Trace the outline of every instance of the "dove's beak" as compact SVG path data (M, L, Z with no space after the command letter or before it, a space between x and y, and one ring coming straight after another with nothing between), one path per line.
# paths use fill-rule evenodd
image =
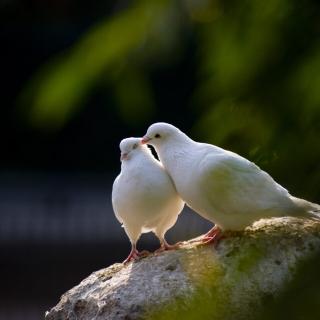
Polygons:
M151 140L153 139L149 138L151 137L145 136L141 139L141 143L144 144L146 144Z
M128 153L121 153L120 159L121 161L124 160L128 160Z

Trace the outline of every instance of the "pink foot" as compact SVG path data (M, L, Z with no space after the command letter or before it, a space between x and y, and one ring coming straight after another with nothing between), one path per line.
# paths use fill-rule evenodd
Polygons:
M138 256L141 257L145 257L149 255L150 253L151 252L147 250L143 250L139 252L138 251Z
M125 264L133 260L137 260L139 257L139 253L137 249L136 248L132 248L130 254L128 256L123 262Z
M173 245L168 244L165 240L164 240L159 249L156 250L155 253L158 253L169 250L173 250L178 249L181 244L181 242L179 242Z
M150 254L150 252L146 250L144 250L140 252L135 248L132 248L130 253L129 256L122 262L125 264L131 261L137 260L141 257L145 257Z
M217 233L221 232L221 229L217 226L215 226L209 230L204 236L204 238L208 237L212 237L216 235Z
M213 247L217 247L217 246L219 242L223 237L221 229L217 227L215 227L210 230L209 231L201 240L201 244L204 245L211 244L211 243L215 246Z

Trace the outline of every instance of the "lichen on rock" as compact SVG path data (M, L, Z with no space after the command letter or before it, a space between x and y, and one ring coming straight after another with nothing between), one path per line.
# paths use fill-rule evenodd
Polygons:
M196 241L185 241L179 250L165 252L157 255L151 255L138 261L126 265L116 264L94 273L63 295L59 303L46 314L46 320L136 319L243 319L256 319L263 314L266 302L275 301L284 293L298 274L300 266L320 252L320 223L312 220L292 218L274 218L257 222L242 232L227 232L216 249L210 245L200 247Z

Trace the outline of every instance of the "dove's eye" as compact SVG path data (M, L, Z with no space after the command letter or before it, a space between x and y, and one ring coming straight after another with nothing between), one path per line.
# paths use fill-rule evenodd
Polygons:
M138 145L137 143L135 144L134 144L132 148L135 149L139 146Z
M160 134L156 134L155 137L156 138L160 138L161 137Z

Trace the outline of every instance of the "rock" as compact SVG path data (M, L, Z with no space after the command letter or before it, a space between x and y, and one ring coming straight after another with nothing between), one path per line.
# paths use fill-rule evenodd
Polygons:
M320 222L312 220L292 218L275 218L267 220L261 220L242 232L225 233L225 237L215 249L212 245L200 246L193 240L183 243L181 249L147 257L128 265L116 264L93 273L78 285L64 294L59 303L46 314L45 320L60 320L155 319L255 319L264 314L265 308L283 295L293 282L306 262L320 252Z

